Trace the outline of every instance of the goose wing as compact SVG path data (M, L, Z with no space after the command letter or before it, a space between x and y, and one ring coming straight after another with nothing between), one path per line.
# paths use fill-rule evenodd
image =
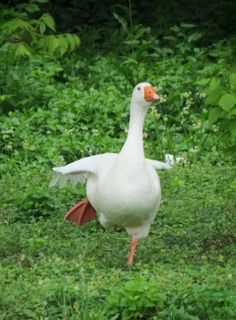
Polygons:
M73 162L67 165L59 167L53 167L53 176L51 181L50 186L51 187L58 185L62 188L69 182L75 185L79 183L85 184L90 174L91 175L97 175L101 166L110 165L111 161L113 161L117 158L118 154L112 153L103 154L87 157ZM171 164L155 160L146 159L146 164L152 166L156 170L160 169L164 169L168 170L172 168Z
M74 186L78 183L86 183L87 179L88 179L89 175L97 175L99 171L101 164L105 166L109 164L109 162L113 160L116 155L111 153L105 153L107 154L102 154L88 157L75 161L67 165L59 167L53 167L53 176L51 181L50 186L51 187L58 185L62 188L65 186L67 182L71 182Z

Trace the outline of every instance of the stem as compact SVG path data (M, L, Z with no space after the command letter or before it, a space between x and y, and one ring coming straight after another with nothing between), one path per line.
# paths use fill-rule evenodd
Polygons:
M133 28L132 13L132 5L131 0L129 0L129 19L130 27L131 35L133 32Z
M128 0L129 4L129 17L130 31L130 35L133 40L133 27L132 12L132 5L131 0ZM132 45L131 47L131 51L133 54L135 50L134 49L134 45Z

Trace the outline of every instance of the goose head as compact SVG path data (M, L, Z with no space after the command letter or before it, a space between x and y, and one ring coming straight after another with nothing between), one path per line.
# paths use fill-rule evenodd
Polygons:
M147 83L140 83L136 85L133 91L132 98L132 103L133 103L140 106L147 107L148 107L151 102L156 100L160 99L160 98L155 91L151 84Z

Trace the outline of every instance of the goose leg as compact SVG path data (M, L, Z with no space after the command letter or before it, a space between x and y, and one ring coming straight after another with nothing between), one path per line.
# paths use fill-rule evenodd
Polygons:
M132 237L130 245L130 253L128 259L128 265L132 266L133 265L133 261L136 247L138 243L138 239L137 239L133 237Z
M76 222L77 225L79 226L92 220L96 219L96 211L92 206L86 197L85 199L81 201L75 205L69 210L65 216L65 220L70 220Z

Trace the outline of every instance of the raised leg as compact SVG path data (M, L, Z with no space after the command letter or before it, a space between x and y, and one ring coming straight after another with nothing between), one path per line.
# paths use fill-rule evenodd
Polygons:
M65 216L65 220L69 220L73 221L79 226L92 220L96 219L96 211L92 206L86 197L85 199L84 199L75 205L69 210Z
M133 265L133 261L136 247L138 243L138 240L136 238L132 237L130 247L130 253L128 259L128 265L132 266Z

